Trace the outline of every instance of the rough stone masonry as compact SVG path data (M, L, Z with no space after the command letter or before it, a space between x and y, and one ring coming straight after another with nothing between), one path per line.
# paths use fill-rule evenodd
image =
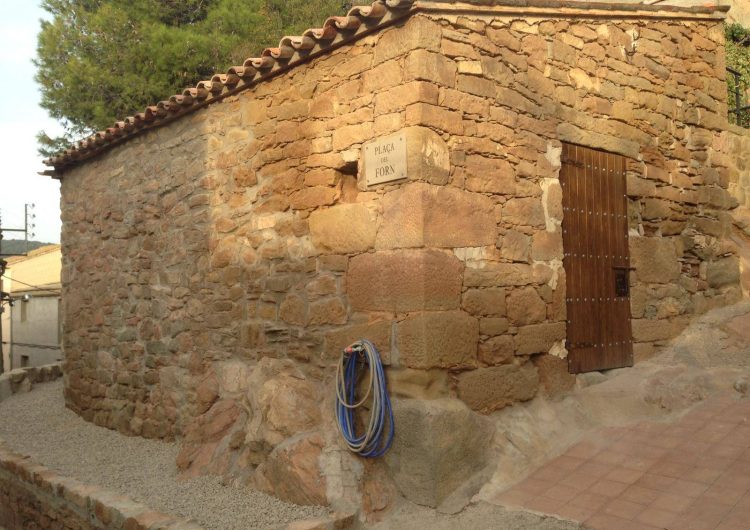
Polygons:
M680 10L558 2L456 4L419 1L393 21L312 60L61 171L65 380L67 405L88 420L128 434L184 441L178 465L188 474L225 473L296 503L361 505L370 514L386 508L399 493L427 505L438 505L477 471L493 435L482 415L543 393L562 393L573 384L565 363L566 316L559 175L562 141L600 149L628 157L627 190L632 263L631 308L636 361L649 357L696 315L740 298L738 254L728 237L735 200L727 189L737 178L728 135L722 14L706 8ZM348 455L337 442L332 413L334 366L342 347L361 336L373 340L385 358L390 388L404 422L388 462L365 462ZM364 142L399 131L406 139L408 179L367 187L359 152ZM430 454L421 461L404 439L420 445Z

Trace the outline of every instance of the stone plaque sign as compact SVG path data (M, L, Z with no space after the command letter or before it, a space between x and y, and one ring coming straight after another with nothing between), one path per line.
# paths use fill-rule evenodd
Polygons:
M364 146L364 161L365 181L367 186L403 179L407 178L407 155L405 134L400 132L368 142Z

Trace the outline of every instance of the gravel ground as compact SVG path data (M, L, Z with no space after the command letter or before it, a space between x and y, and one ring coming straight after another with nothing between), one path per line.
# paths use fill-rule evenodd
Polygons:
M177 481L174 461L178 452L177 444L126 436L86 422L63 406L62 381L38 385L29 393L15 395L0 404L0 436L11 448L64 475L120 493L162 512L194 519L208 530L256 529L327 514L324 508L292 505L248 488L223 486L218 477L203 477L186 481Z

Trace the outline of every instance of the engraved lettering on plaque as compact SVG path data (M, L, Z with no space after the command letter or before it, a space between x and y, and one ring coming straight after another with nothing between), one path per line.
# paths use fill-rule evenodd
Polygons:
M376 139L364 145L364 165L366 186L369 186L407 178L406 138L402 132L385 137Z

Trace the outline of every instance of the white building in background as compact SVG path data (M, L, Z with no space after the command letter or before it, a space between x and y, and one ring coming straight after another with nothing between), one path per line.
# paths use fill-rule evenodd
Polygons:
M32 251L26 256L9 258L5 276L2 280L2 290L10 293L14 305L3 304L4 310L1 317L2 333L2 351L5 371L26 366L38 366L62 360L60 345L61 329L60 306L60 291L61 253L59 245L49 245Z

